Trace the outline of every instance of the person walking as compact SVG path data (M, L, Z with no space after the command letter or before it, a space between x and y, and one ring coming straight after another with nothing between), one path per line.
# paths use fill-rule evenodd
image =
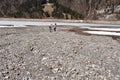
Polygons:
M56 31L56 25L57 27L56 22L54 26L54 31Z
M50 32L52 32L52 27L50 25L49 28Z

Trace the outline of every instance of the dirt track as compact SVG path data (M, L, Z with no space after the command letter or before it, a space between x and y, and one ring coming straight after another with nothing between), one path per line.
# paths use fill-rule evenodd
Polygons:
M77 34L73 32L69 31L69 29L65 27L61 27L57 28L57 32L54 32L50 33L48 27L27 27L25 28L0 28L0 80L119 80L120 78L120 46L118 41L116 40L117 38L108 37L106 36L86 35Z

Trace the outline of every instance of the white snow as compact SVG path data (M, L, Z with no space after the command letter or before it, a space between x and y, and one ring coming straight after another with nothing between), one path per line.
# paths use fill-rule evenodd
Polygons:
M24 25L20 25L8 26L1 26L0 24L0 28L9 27L28 27Z
M120 33L115 32L111 32L101 31L83 31L83 32L91 34L104 35L116 36L120 36Z
M106 31L120 31L120 28L97 28L85 27L81 27L84 28L91 30L95 30Z
M0 26L1 28L8 27L14 27L12 26Z
M55 23L58 25L71 26L76 26L80 27L85 26L97 26L95 27L100 26L109 26L116 27L120 27L120 24L103 24L89 23L83 23L79 22L81 23L75 22L56 22L52 21L54 22L48 22L50 21L46 22L30 21L17 21L13 20L9 21L5 20L0 20L0 25L18 25L16 26L23 25L29 25L34 26L32 25L39 26L48 26L52 24L56 24Z

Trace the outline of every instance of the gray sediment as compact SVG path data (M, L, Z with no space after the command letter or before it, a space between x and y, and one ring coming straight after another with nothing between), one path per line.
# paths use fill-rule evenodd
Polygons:
M67 31L65 27L59 27L56 32L49 32L49 28L47 27L27 27L25 28L0 28L0 80L119 80L120 78L120 46L119 42L111 37L107 36L85 35L77 34L73 32Z

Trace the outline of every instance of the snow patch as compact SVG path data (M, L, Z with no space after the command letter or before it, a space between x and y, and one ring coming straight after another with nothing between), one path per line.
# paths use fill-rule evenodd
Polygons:
M91 34L103 35L116 36L120 36L120 33L115 32L111 32L99 31L83 31L83 32Z
M108 31L120 31L120 28L96 28L84 27L90 30L95 30ZM82 28L84 28L83 26Z

